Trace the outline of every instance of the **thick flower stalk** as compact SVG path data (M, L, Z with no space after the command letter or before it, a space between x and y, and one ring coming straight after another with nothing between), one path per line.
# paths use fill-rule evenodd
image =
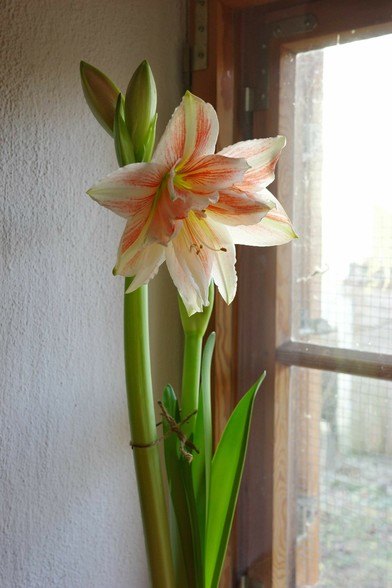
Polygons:
M213 107L187 92L168 125L158 145L151 162L126 165L99 182L87 192L94 200L127 220L120 244L114 273L133 278L129 291L133 291L153 278L165 260L169 271L190 316L208 304L209 285L212 279L228 304L232 301L236 293L235 244L271 245L284 243L296 236L287 215L266 187L274 178L274 168L285 142L283 137L242 142L227 148L219 153L214 154L218 133L218 120Z
M171 544L157 435L150 361L147 284L130 294L124 294L124 344L125 370L129 416L135 467L147 555L152 584L156 588L166 588L175 584ZM106 75L83 61L81 67L82 86L88 105L100 124L113 136L119 165L127 164L150 156L155 138L156 113L156 91L155 84L148 62L143 62L136 71L129 84L126 99ZM140 99L144 106L143 112L138 111ZM125 280L127 290L129 280Z

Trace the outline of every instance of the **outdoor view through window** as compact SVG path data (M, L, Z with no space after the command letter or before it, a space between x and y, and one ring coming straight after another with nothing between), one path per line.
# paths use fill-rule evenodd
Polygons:
M292 312L292 339L332 347L392 354L392 34L367 39L301 53L295 56L294 187L294 225L300 237L293 245ZM291 371L292 425L295 442L292 477L295 497L296 586L379 588L392 588L392 385L391 381L304 368L292 367Z

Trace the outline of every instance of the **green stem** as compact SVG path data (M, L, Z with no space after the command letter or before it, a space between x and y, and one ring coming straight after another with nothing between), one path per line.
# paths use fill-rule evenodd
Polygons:
M134 459L147 555L153 588L170 588L175 586L166 503L164 494L156 427L150 360L148 321L148 293L147 286L143 286L134 292L124 295L124 344L126 381L129 416L134 455ZM125 279L125 290L130 286L130 280Z
M203 307L202 311L189 316L184 304L180 296L178 297L181 320L185 337L183 363L181 406L181 418L185 419L191 414L199 409L199 396L203 338L206 332L213 309L214 299L214 285L211 281L209 288L209 306ZM182 428L186 436L190 436L194 428L195 420L193 416L190 421L184 424Z
M181 401L181 418L185 419L194 412L198 410L199 402L200 377L202 350L203 334L192 331L191 333L185 333L185 337L183 363L182 392ZM182 427L184 434L189 437L193 431L196 418L196 414L187 422Z

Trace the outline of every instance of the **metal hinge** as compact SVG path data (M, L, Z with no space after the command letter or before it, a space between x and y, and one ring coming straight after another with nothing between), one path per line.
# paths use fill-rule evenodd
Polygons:
M207 68L208 58L208 0L196 0L194 6L194 23L192 57L192 70L197 71L202 70Z
M260 36L260 54L258 62L260 68L259 75L259 81L256 87L252 88L248 87L245 88L244 103L244 112L248 113L261 110L267 110L269 106L269 75L268 52L271 37L283 39L293 37L297 35L312 31L317 27L318 23L316 17L310 13L304 15L273 22L264 27Z
M315 29L318 23L316 17L311 14L306 14L302 16L298 16L287 19L277 22L271 23L272 33L275 37L280 38L288 38L295 35L304 33L309 32Z

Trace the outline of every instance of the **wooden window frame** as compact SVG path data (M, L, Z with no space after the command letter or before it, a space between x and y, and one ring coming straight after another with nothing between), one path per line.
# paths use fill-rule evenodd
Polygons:
M216 297L214 316L217 338L215 355L213 408L216 437L220 435L231 411L241 396L265 369L268 375L255 405L254 421L258 425L252 429L236 524L220 588L232 588L246 571L265 588L286 588L291 585L293 558L290 535L289 505L290 450L290 400L289 396L290 366L308 367L392 380L392 356L349 350L328 349L322 346L299 343L290 339L290 259L286 248L265 248L239 247L237 251L238 293L233 305L227 306L220 297ZM361 30L369 26L383 26L391 21L390 5L384 0L372 0L371 4L360 0L334 1L314 0L306 3L300 0L208 0L208 64L206 69L192 72L192 91L216 107L220 123L219 148L244 138L242 110L243 90L246 85L258 86L260 73L258 59L246 60L244 55L257 55L259 40L258 28L289 17L304 14L304 7L317 17L319 24L317 35L323 45L328 37L336 35L336 23L343 22L350 10L351 22L347 35L352 37L352 29ZM279 116L280 65L282 53L309 47L309 34L296 35L295 41L270 37L269 74L270 107L268 111L254 112L252 124L256 136L274 136L282 126ZM291 181L289 170L283 170L279 186L279 197L289 213L291 209ZM197 0L190 0L191 20ZM286 75L290 76L293 69L287 68Z

